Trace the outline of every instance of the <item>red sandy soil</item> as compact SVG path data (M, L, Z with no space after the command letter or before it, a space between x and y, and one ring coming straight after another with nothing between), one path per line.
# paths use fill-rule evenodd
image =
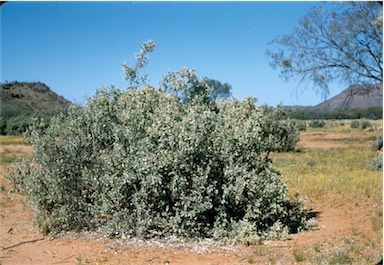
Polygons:
M370 131L367 131L359 134L345 133L323 132L300 132L300 140L297 145L306 148L331 148L356 147L367 147L367 141L373 143L375 139L374 133Z
M208 240L203 240L199 242L179 242L175 240L153 240L145 242L137 239L110 239L91 234L79 234L69 233L61 235L44 235L33 226L33 213L29 206L23 202L25 198L20 194L12 192L12 186L4 177L4 169L10 165L2 163L0 167L0 184L3 188L0 192L0 265L33 264L39 265L50 264L178 264L303 264L314 263L308 255L325 256L330 255L337 249L342 247L346 249L352 245L359 249L352 253L358 253L362 256L370 256L379 258L382 252L382 226L374 230L370 217L381 206L367 200L362 206L346 199L338 203L336 207L334 202L325 200L313 202L309 202L308 206L317 212L317 228L311 231L290 235L289 240L281 241L263 241L261 245L245 246L223 246ZM8 145L0 147L0 155L5 150L28 154L32 152L31 147L25 146ZM310 132L301 136L303 147L324 147L324 142L307 141L311 138ZM378 261L372 258L372 263L367 264L374 264ZM340 137L333 135L334 140ZM330 147L336 147L334 142Z

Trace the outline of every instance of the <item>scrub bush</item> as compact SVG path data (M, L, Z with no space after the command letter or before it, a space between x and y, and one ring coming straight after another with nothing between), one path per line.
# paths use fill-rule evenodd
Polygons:
M287 196L287 189L279 173L273 169L268 154L273 146L266 136L265 116L252 97L243 101L231 100L216 101L209 99L204 91L209 92L204 81L197 78L192 70L182 69L161 88L154 88L144 83L140 88L134 86L123 91L114 87L98 89L83 107L71 106L66 115L59 115L51 120L48 127L35 123L28 133L34 152L30 159L17 164L10 178L21 191L26 193L36 209L36 223L45 233L75 230L92 230L111 236L135 236L146 238L170 236L187 237L203 237L240 242L256 242L258 238L278 237L278 230L283 233L305 229L306 211L298 200L291 202ZM201 94L186 99L188 86L201 86Z
M360 125L359 127L363 130L369 128L373 127L372 126L372 124L367 120L364 119L360 121Z
M324 128L326 124L326 122L322 120L313 120L309 122L309 127L312 128Z
M351 123L350 127L353 128L359 128L363 130L367 128L370 128L372 125L368 120L364 119L360 120L355 120L351 121Z
M382 170L383 166L383 154L378 155L376 158L373 159L373 169L376 170Z
M360 122L358 120L355 120L351 121L350 127L353 128L359 128L360 126Z
M307 130L307 126L306 121L300 120L295 120L297 127L298 130L301 131L305 131Z
M261 124L261 129L262 141L268 144L270 151L285 152L290 151L294 151L297 143L300 137L297 122L292 120L287 117L287 111L283 107L279 106L275 108L264 106L261 109L262 113Z

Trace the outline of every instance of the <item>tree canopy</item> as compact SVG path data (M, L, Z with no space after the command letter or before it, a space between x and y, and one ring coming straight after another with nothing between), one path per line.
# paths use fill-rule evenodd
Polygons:
M267 54L271 59L271 66L275 69L279 69L281 77L287 80L296 80L299 84L306 83L313 83L324 99L329 93L328 83L336 80L346 84L353 84L382 83L383 72L382 65L383 36L382 3L376 2L343 2L337 11L328 9L324 5L315 7L300 21L290 34L274 39L271 44L271 48L267 50Z
M219 99L227 98L231 96L231 92L232 86L227 83L221 83L220 81L212 79L206 77L206 78L203 79L210 88L210 95L214 100Z

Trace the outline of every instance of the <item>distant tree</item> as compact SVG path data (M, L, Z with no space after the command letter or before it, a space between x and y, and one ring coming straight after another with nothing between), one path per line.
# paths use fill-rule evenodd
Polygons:
M210 96L210 88L207 83L197 76L196 70L185 67L177 71L170 71L164 75L162 80L161 89L167 93L178 97L181 102L194 104L195 103L201 103L208 104L213 102L213 100Z
M167 88L165 90L177 95L183 102L188 103L198 100L202 100L206 103L220 99L229 98L231 95L231 91L232 87L227 83L221 83L220 81L212 79L206 77L202 79L198 78L196 74L196 70L184 68L176 72L169 72L164 78L163 88ZM178 86L177 93L171 87L176 84Z
M210 94L211 98L215 100L218 99L229 98L231 95L231 91L232 87L228 83L224 83L224 84L217 80L211 79L206 77L204 80L209 87L210 89Z
M171 71L163 76L162 89L168 93L178 96L182 102L187 103L197 102L198 101L202 103L208 103L219 99L228 98L231 96L231 91L232 87L228 83L224 83L224 84L217 80L211 79L206 77L202 79L198 77L195 69L189 69L185 67L180 70L175 72Z
M299 84L312 82L324 99L329 93L328 83L337 80L349 84L383 83L382 59L383 53L383 33L382 2L360 2L342 2L336 12L328 10L323 6L314 7L299 23L290 34L274 39L271 44L272 48L266 51L271 59L271 66L275 69L279 69L281 77L287 80L298 78Z

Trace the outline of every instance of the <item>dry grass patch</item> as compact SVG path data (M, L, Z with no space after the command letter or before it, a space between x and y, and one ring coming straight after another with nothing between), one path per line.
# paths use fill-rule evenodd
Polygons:
M378 156L377 152L370 151L368 147L349 147L338 148L307 148L300 152L294 153L281 153L273 155L274 166L282 175L288 187L289 196L294 196L297 192L302 196L308 196L310 207L314 207L313 211L319 211L319 234L324 233L324 238L313 242L313 249L307 249L303 243L300 247L292 251L294 261L313 264L376 264L382 257L378 254L382 247L383 215L382 205L383 179L381 170L375 170L373 166L373 160ZM369 145L368 139L364 144Z
M10 145L21 144L25 144L25 140L24 137L20 136L6 136L0 135L0 145Z
M277 170L281 172L288 186L291 195L298 193L302 195L306 195L313 199L317 199L328 198L335 195L345 198L352 198L358 202L372 197L376 203L382 202L382 172L373 169L373 160L378 154L365 148L351 148L317 149L308 149L304 151L296 153L279 153L274 156L274 165Z

